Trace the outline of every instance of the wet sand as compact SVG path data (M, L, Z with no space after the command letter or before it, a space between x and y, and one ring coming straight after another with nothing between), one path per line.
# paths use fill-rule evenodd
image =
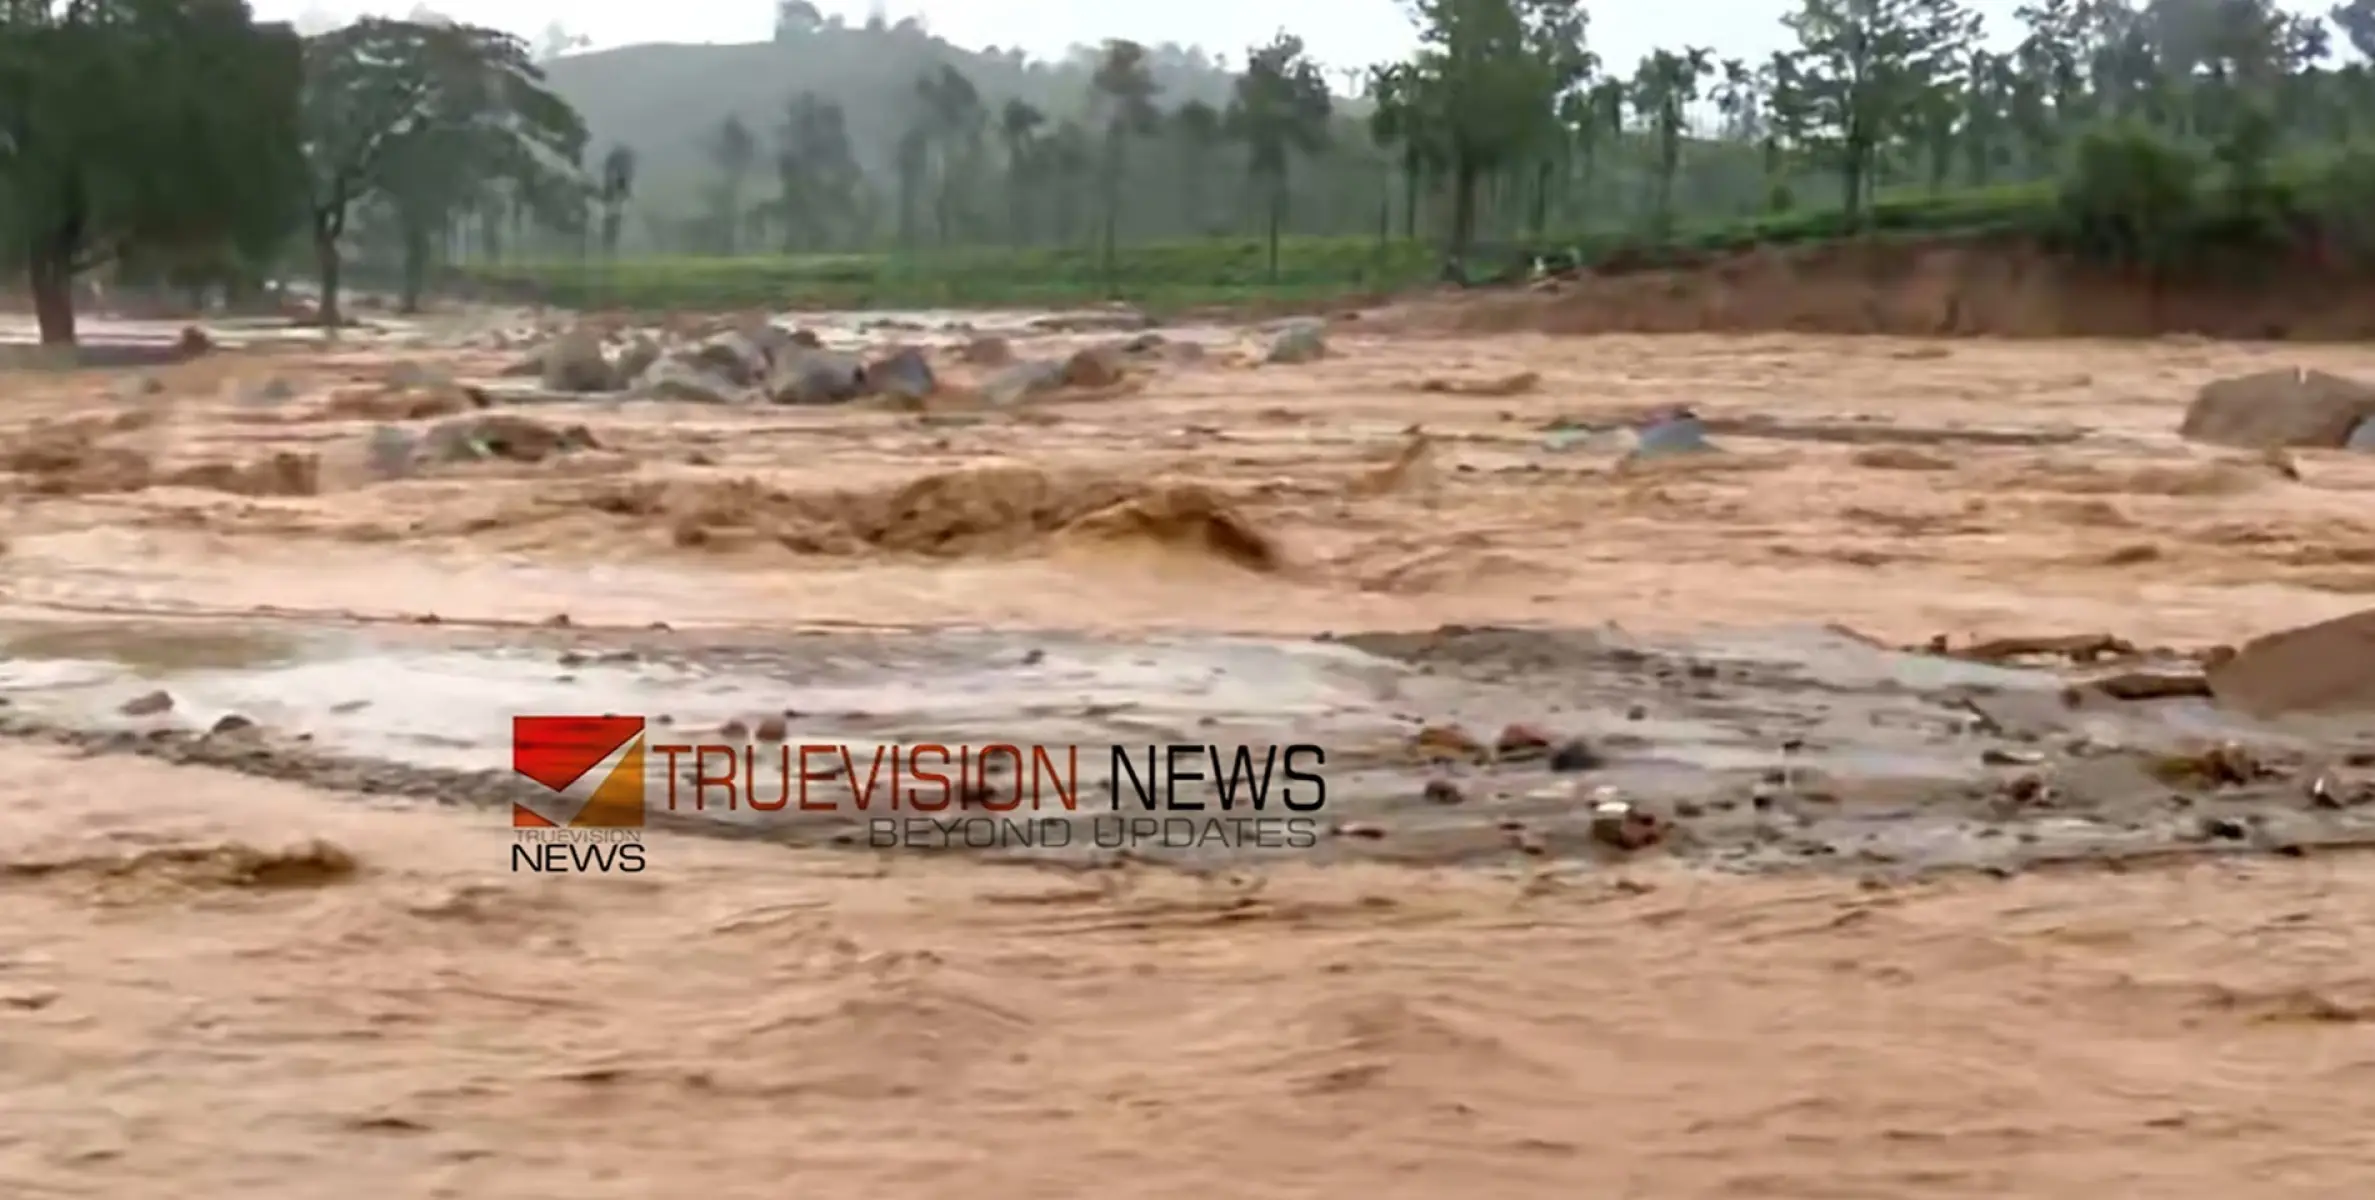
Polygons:
M2374 460L2302 453L2294 473L2180 444L2172 433L2191 389L2215 376L2294 363L2375 376L2375 352L2195 344L1951 343L1803 338L1366 338L1350 325L1321 364L1247 368L1238 330L1169 331L1206 348L1097 399L916 413L585 402L517 411L589 428L600 448L541 463L460 463L375 482L363 447L397 358L483 376L509 352L355 342L338 354L260 346L153 372L13 375L16 458L4 597L12 832L0 874L15 913L0 947L0 1062L29 1082L0 1099L0 1176L16 1194L224 1193L517 1196L811 1188L829 1194L1068 1191L1437 1194L1456 1181L1502 1194L2007 1195L2115 1186L2156 1195L2335 1195L2357 1168L2366 980L2348 916L2374 883L2353 855L2362 809L2308 793L2368 749L2330 727L2241 724L2197 701L2062 703L2063 685L2121 664L1984 667L1894 648L1949 637L2111 631L2138 645L2137 667L2364 607L2375 589ZM760 846L655 829L653 869L630 879L512 875L488 782L509 775L485 725L510 705L572 696L589 712L663 704L692 727L782 705L849 739L1008 725L1049 734L1337 738L1364 753L1342 817L1383 831L1286 862L1189 856L1185 875L1129 864L1045 871L820 850L841 830L772 824ZM1487 742L1509 722L1591 742L1595 769L1393 758L1447 724ZM1679 400L1707 414L1723 455L1621 467L1622 419ZM1666 845L1613 855L1586 835L1593 788L1614 787L1676 820ZM2265 778L2172 786L2168 761L2219 739L2248 740ZM2157 857L2174 848L2293 854L2015 872L2053 860ZM339 852L293 863L221 850L309 837ZM1507 396L1426 392L1523 371L1537 383ZM176 706L128 718L122 700L156 688ZM231 712L259 723L236 739L207 733ZM1941 864L2011 875L1916 879ZM1797 869L1749 879L1707 865Z

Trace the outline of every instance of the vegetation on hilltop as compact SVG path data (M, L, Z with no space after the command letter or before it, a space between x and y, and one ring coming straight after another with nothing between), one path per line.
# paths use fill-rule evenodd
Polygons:
M418 288L438 264L562 294L656 303L737 296L785 302L809 293L903 302L1081 294L1385 287L1427 273L1431 246L1488 274L1524 251L1651 262L1687 247L1896 228L2002 228L2152 271L2303 256L2355 266L2375 251L2375 76L2364 61L2334 63L2334 30L2363 57L2375 50L2375 0L2348 0L2321 21L2257 0L2033 0L2007 43L1958 0L1795 0L1792 49L1749 63L1684 45L1620 65L1594 54L1578 0L1405 0L1422 44L1410 60L1369 70L1356 103L1335 95L1292 35L1247 51L1233 76L1196 54L1113 41L1059 65L949 47L912 22L848 29L788 0L772 44L738 47L640 47L538 63L509 35L433 19L369 22L305 39L301 70L288 70L287 31L250 24L240 0L16 0L0 8L0 95L28 99L0 111L0 220L41 304L45 337L72 338L66 272L114 255L132 278L251 280L307 255L332 293L346 264ZM209 52L162 64L156 46L187 43ZM177 163L175 189L157 189L158 161Z

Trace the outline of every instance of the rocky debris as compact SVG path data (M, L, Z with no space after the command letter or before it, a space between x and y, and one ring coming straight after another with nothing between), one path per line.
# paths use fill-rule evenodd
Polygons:
M2106 632L2069 635L2021 635L1992 638L1952 650L1945 634L1935 635L1921 651L1968 661L1998 665L2016 664L2023 660L2043 658L2091 665L2105 659L2135 658L2140 651L2134 643Z
M1553 737L1537 727L1524 724L1512 724L1505 727L1495 742L1494 749L1499 761L1514 762L1546 757L1552 751Z
M1061 368L1061 386L1093 389L1113 386L1123 381L1127 374L1125 352L1119 344L1101 344L1082 348L1067 358Z
M639 398L661 401L724 405L742 404L752 398L752 392L683 359L664 358L648 366L634 383L632 391Z
M1555 772L1572 773L1595 770L1604 765L1604 759L1586 742L1579 738L1571 738L1559 744L1551 753L1549 760L1549 769Z
M885 355L866 365L863 374L863 381L869 393L910 401L921 400L933 394L938 386L936 376L922 352L912 347L900 346L889 350Z
M600 333L591 325L580 325L545 347L541 355L540 378L545 389L568 393L599 393L617 390L619 383L618 373L605 355Z
M2348 444L2355 430L2375 416L2375 385L2320 371L2291 368L2217 380L2201 388L2186 413L2178 432L2193 441L2249 449L2273 447L2342 448Z
M767 378L775 364L774 358L760 342L739 330L717 334L678 357L678 362L723 380L736 387L754 387Z
M1326 356L1325 323L1315 319L1304 319L1282 326L1274 331L1262 361L1270 364L1295 365L1316 362Z
M1612 797L1595 797L1590 827L1592 840L1619 851L1631 852L1647 848L1663 840L1666 832L1665 823L1655 815L1644 811L1629 803Z
M364 460L367 469L382 480L408 477L416 468L421 439L410 431L397 426L383 424L375 427L365 439Z
M419 449L424 457L435 462L466 462L495 459L531 464L574 451L599 448L599 444L582 424L557 429L524 417L497 413L441 423L429 430Z
M183 327L175 344L176 351L184 358L195 358L211 352L217 348L215 340L201 328L193 325Z
M2270 634L2244 644L2232 656L2208 665L2205 672L2208 689L2218 704L2254 717L2267 718L2295 714L2337 714L2375 712L2375 608L2323 622Z
M1025 399L1057 391L1065 385L1066 363L1042 360L1027 360L1014 363L996 372L983 382L980 390L986 401L995 407L1011 406Z
M1487 397L1507 397L1529 393L1537 389L1541 381L1540 375L1530 370L1503 376L1481 379L1457 379L1431 378L1421 381L1415 390L1426 393Z
M1480 762L1489 758L1485 746L1464 728L1453 724L1423 726L1411 738L1411 751L1420 761L1434 763L1465 762Z
M168 692L157 690L135 697L119 706L119 712L128 716L139 717L159 715L172 711L175 706L175 700Z
M854 355L828 350L798 350L776 365L765 386L768 402L780 405L827 405L847 402L861 396L866 389L867 371L864 363Z
M957 359L964 364L981 367L998 368L1011 365L1015 360L1010 342L1003 337L991 336L980 336L972 339L957 351Z
M620 350L615 366L616 376L619 380L630 382L640 379L662 357L663 351L659 342L645 334L637 334Z

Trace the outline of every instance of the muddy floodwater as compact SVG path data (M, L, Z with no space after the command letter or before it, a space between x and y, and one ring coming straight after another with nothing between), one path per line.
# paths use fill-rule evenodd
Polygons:
M2363 610L2375 594L2375 456L2217 452L2174 435L2192 390L2215 377L2296 364L2375 378L2375 351L2216 344L1422 334L1378 318L1333 323L1315 362L1265 363L1278 330L1004 313L788 318L831 348L918 348L940 384L926 400L799 406L557 392L517 364L553 338L527 315L474 312L317 339L225 326L214 354L151 369L8 369L5 553L0 568L0 1175L9 1196L599 1197L984 1193L1790 1196L2344 1196L2365 1176L2375 877L2352 851L2375 831L2375 724L2351 713L2245 719L2208 694L2202 667L2258 634ZM884 849L866 811L677 804L699 781L650 751L640 871L520 871L512 807L551 798L513 769L514 716L640 715L649 746L898 748L927 744L1083 747L1078 806L1029 814L1088 834ZM1319 749L1324 804L1271 811L1293 838L1164 828L1113 845L1092 830L1131 811L1111 749ZM995 365L1100 347L1106 369L1018 399ZM1647 413L1693 406L1712 451L1633 456ZM960 815L999 818L1000 775ZM162 344L180 326L92 328ZM649 327L675 348L719 330Z

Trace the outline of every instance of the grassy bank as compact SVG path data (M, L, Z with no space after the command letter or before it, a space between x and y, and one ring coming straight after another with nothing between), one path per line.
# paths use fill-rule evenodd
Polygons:
M2375 157L2356 153L2285 163L2242 179L2196 154L2150 138L2111 134L2082 144L2060 180L1969 190L1884 195L1855 223L1837 209L1800 210L1742 221L1687 224L1660 238L1598 233L1480 249L1470 259L1471 278L1511 277L1537 254L1613 272L1687 263L1764 246L1789 247L1868 237L2015 237L2076 258L2171 276L2192 273L2225 277L2302 266L2375 271ZM659 258L483 265L465 269L465 278L487 293L578 308L694 309L775 308L1054 307L1121 298L1158 312L1205 306L1287 305L1394 291L1434 281L1441 261L1432 245L1397 240L1298 238L1282 242L1279 277L1270 280L1264 245L1256 238L1125 245L1110 279L1090 248L982 247L923 254Z

